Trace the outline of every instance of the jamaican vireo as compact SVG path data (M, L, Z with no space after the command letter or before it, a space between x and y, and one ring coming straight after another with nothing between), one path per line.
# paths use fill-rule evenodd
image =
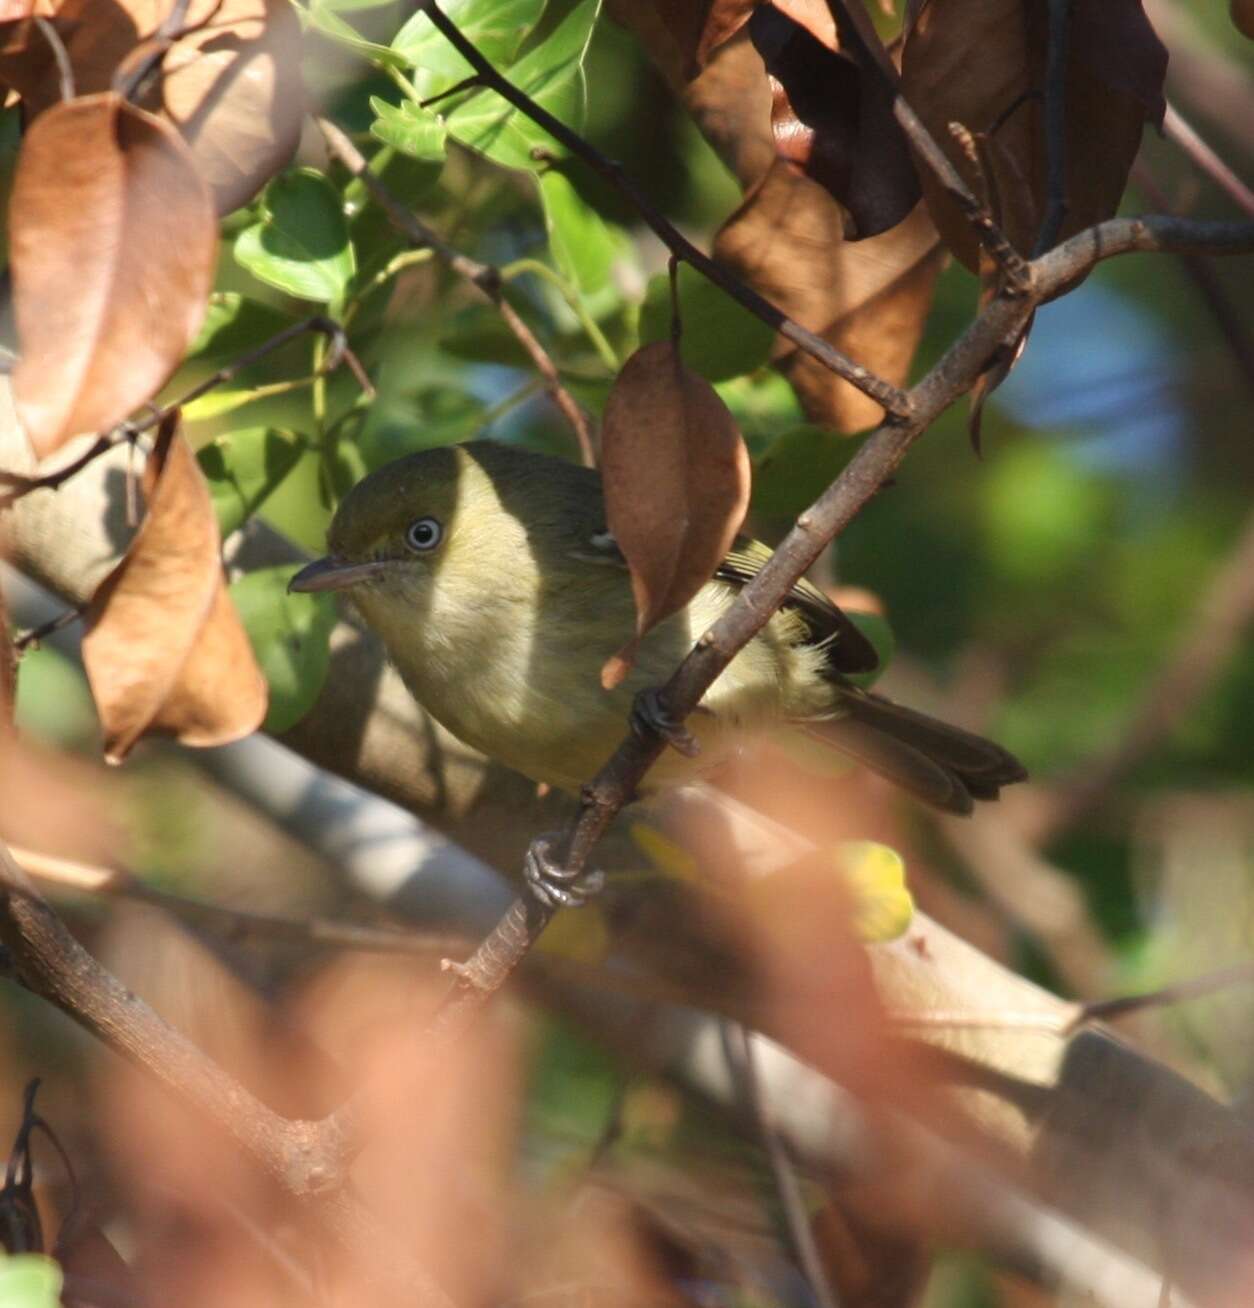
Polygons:
M701 633L723 612L771 552L742 538L695 600L644 636L631 675L611 692L601 688L601 666L634 630L635 612L628 570L606 526L600 479L590 470L513 447L478 441L409 455L372 472L344 498L329 529L330 554L299 571L290 584L295 591L344 590L383 642L409 688L426 710L465 742L535 780L574 790L593 776L622 738L637 692L664 683ZM816 588L801 580L786 603L720 675L687 725L701 747L695 758L667 749L646 778L645 790L682 781L718 767L745 729L792 725L860 761L939 809L959 814L1026 775L1018 761L1000 746L852 686L849 676L874 670L878 656L857 627Z

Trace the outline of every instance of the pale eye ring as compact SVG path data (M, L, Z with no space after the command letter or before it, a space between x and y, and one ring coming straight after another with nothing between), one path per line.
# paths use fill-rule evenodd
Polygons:
M405 533L406 544L416 552L429 552L439 545L443 537L443 529L441 524L435 517L423 517L410 524Z

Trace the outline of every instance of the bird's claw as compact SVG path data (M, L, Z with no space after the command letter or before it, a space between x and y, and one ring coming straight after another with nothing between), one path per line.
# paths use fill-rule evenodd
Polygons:
M545 907L551 910L579 907L601 892L604 886L604 875L600 870L592 869L573 870L560 866L553 858L553 837L542 835L533 840L524 857L524 877L531 894Z
M632 729L636 734L655 733L681 754L689 758L696 757L700 751L699 741L682 723L674 719L664 705L659 692L656 688L647 688L636 694L632 707L630 720Z

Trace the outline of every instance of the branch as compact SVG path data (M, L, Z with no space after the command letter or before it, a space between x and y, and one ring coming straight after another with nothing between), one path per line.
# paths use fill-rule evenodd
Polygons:
M1017 295L1027 291L1027 262L1006 237L986 204L975 196L938 142L900 92L900 74L879 36L861 0L830 0L846 21L847 32L860 47L865 62L876 69L891 94L894 118L917 153L972 227L980 244L1002 271L1005 292Z
M326 117L318 117L317 122L329 150L356 178L360 179L394 225L415 248L430 248L445 265L473 286L496 307L506 325L532 360L548 391L574 431L584 465L596 466L596 452L586 417L574 399L562 384L556 367L544 348L504 295L500 273L495 267L481 263L458 251L405 207L370 169L368 162L344 132Z
M344 1143L337 1137L334 1118L316 1122L286 1119L271 1111L123 985L78 943L33 886L5 846L0 843L0 939L8 956L6 968L24 987L48 1001L202 1113L231 1136L290 1195L313 1206L326 1219L333 1233L370 1267L428 1308L453 1308L449 1300L424 1272L396 1250L388 1250L385 1233L370 1213L343 1186Z
M1017 339L1037 305L1107 257L1138 250L1212 250L1223 254L1254 251L1254 224L1227 224L1154 216L1113 220L1076 235L1027 266L1026 292L1020 296L1008 288L992 301L909 394L909 419L889 419L868 437L840 475L800 518L759 572L723 614L706 632L658 695L667 718L678 724L694 711L707 690L745 644L764 626L802 575L899 467L910 447L945 409L972 388L998 350ZM501 986L543 932L553 913L529 898L515 902L467 963L454 969L455 985L433 1031L439 1035L459 1030L481 1002ZM630 732L598 774L583 789L580 808L557 845L559 863L573 873L585 868L590 853L667 745L657 734Z
M841 353L820 336L800 325L689 241L657 207L649 196L626 171L507 80L456 26L433 0L419 0L416 9L424 14L474 70L480 82L514 106L626 197L650 228L676 257L690 264L741 305L809 355L883 407L888 414L903 417L909 412L907 395Z
M373 388L360 363L348 347L343 326L330 318L317 314L285 328L264 342L213 373L171 403L153 409L142 418L129 420L98 436L84 452L69 463L46 474L30 476L8 470L0 471L0 484L12 488L0 498L0 510L7 508L31 492L41 489L57 489L115 446L128 441L159 425L175 411L224 383L294 339L309 332L321 333L330 341L330 347L320 373L332 372L344 361L367 394L373 396Z
M1247 216L1254 218L1254 193L1236 174L1169 101L1166 108L1163 124L1164 134L1175 143L1197 168L1229 196Z
M178 918L199 922L227 940L258 937L353 951L416 954L428 957L455 948L465 938L454 935L365 925L314 916L297 918L233 908L156 889L122 870L95 866L14 846L9 847L14 861L33 878L69 891L126 899L159 908Z

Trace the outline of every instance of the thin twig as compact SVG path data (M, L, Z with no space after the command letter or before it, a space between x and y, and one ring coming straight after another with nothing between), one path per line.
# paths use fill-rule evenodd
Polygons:
M1072 237L1027 266L1029 292L1021 297L1008 293L996 296L910 393L910 420L887 420L867 438L839 476L801 517L754 579L745 586L722 616L705 632L657 697L666 716L678 724L694 711L711 684L782 603L798 579L894 473L912 445L945 409L973 386L996 352L1018 337L1036 305L1106 258L1135 251L1213 250L1224 253L1254 253L1254 224L1212 223L1156 216L1114 219ZM505 982L545 929L553 914L528 897L514 902L467 963L455 968L453 989L432 1030L443 1036L460 1030L484 1001ZM558 862L568 870L584 869L591 851L667 745L652 733L632 731L582 792L579 810L554 847Z
M46 17L35 15L34 23L51 49L58 69L60 98L63 103L73 100L76 95L75 82L72 64L60 35L51 21Z
M236 376L293 339L309 332L323 333L331 342L324 365L326 371L333 371L342 361L348 366L367 395L374 396L373 388L361 364L347 345L343 327L333 320L321 315L315 315L280 331L257 347L224 366L167 405L153 409L141 419L133 419L97 436L91 446L70 463L49 473L36 476L0 471L0 484L12 488L0 498L0 509L8 508L19 499L36 490L57 488L122 441L130 440L158 425L176 411Z
M1226 284L1208 260L1196 254L1183 254L1179 256L1181 265L1192 280L1211 313L1242 375L1250 395L1254 400L1254 342L1247 327L1243 311ZM1138 161L1133 168L1133 180L1153 205L1164 213L1173 213L1172 202L1144 162Z
M845 20L845 29L861 49L864 61L876 69L893 96L893 115L912 146L961 211L982 246L1001 270L1007 294L1026 294L1028 290L1027 262L1008 240L988 208L976 198L935 138L901 94L899 74L860 1L832 0Z
M840 1298L828 1275L815 1239L804 1196L793 1160L769 1115L760 1084L754 1054L752 1035L742 1024L725 1020L719 1024L725 1058L742 1092L771 1168L794 1254L819 1308L840 1308Z
M1038 844L1071 827L1103 802L1118 782L1140 763L1155 745L1169 737L1188 716L1228 662L1254 619L1254 514L1249 513L1229 553L1199 596L1192 613L1184 620L1175 649L1141 694L1139 705L1117 741L1106 753L1089 763L1079 775L1060 787L1052 804L1034 822L1030 837ZM1244 367L1247 358L1237 353Z
M199 921L227 939L261 937L355 951L432 955L446 954L463 942L457 936L369 926L319 917L296 918L228 907L156 889L122 870L96 866L33 851L14 845L9 848L16 862L34 879L72 891L123 898L159 907L177 917Z
M1206 974L1148 992L1089 1002L1082 1006L1068 1028L1072 1030L1086 1022L1107 1020L1152 1008L1165 1007L1207 996L1222 990L1254 984L1254 963L1239 963Z
M1046 209L1032 249L1033 258L1055 245L1066 214L1066 146L1068 41L1072 0L1049 0L1047 58L1044 94L1044 114L1046 157Z
M12 649L20 655L33 648L37 648L44 639L70 625L81 617L83 610L77 606L65 610L51 619L17 636L12 643Z
M283 1118L260 1101L124 986L82 947L35 888L4 845L0 843L0 945L9 955L5 969L25 988L47 1000L223 1129L292 1196L307 1203L321 1216L329 1231L358 1257L373 1277L427 1308L453 1308L447 1296L403 1250L394 1246L377 1220L344 1185L345 1143L337 1137L334 1118L314 1122Z
M1247 216L1254 217L1254 193L1218 155L1183 116L1168 101L1163 123L1164 134L1184 152L1196 167L1224 191L1241 209Z
M430 248L445 265L480 291L497 309L506 325L522 346L545 381L546 388L572 428L578 443L582 460L588 466L595 466L595 449L587 421L582 411L561 382L557 369L550 356L504 295L499 271L458 251L405 207L371 170L366 159L342 130L327 118L319 117L317 122L330 151L356 178L360 179L397 229L417 248Z
M905 416L907 400L904 392L878 377L831 346L829 342L800 325L689 241L663 214L648 195L624 169L551 114L505 78L432 0L420 0L417 6L480 76L483 83L528 117L626 197L647 224L675 256L687 262L761 320L894 415Z

